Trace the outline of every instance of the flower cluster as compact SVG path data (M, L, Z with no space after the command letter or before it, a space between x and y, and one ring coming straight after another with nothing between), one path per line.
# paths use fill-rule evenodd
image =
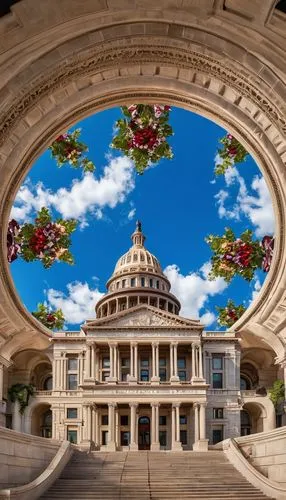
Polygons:
M70 264L74 262L73 257L69 250L71 244L70 235L76 228L77 223L74 219L66 220L59 219L53 222L48 209L44 207L38 212L35 224L27 223L20 227L14 220L9 222L7 242L8 247L7 251L8 261L11 262L16 259L19 253L23 259L28 262L36 260L40 260L45 268L49 268L56 261L63 261Z
M217 153L220 161L216 164L215 171L215 175L221 175L225 173L228 168L233 166L238 163L244 162L248 154L244 147L229 133L221 139L220 142L223 146L223 148L218 149Z
M226 228L225 233L222 237L211 235L206 239L214 253L211 259L212 266L209 277L214 280L217 277L222 277L229 283L235 275L239 275L249 281L253 278L255 270L261 267L265 272L269 272L273 251L274 242L272 237L266 236L263 238L262 242L252 239L252 231L248 230L241 234L240 238L236 238L234 233L230 228Z
M69 163L72 167L77 168L83 168L83 172L93 172L95 169L95 164L82 154L88 151L88 146L78 140L81 133L81 129L76 129L75 131L64 134L59 136L52 144L49 149L51 150L52 156L56 161L58 166L61 167L66 163Z
M127 156L134 161L137 172L141 175L149 164L158 162L162 158L173 159L173 153L171 148L166 139L173 134L172 129L168 122L169 118L170 106L162 105L154 105L134 104L128 107L125 106L121 108L125 118L119 120L115 123L118 131L111 144L111 147L120 150Z
M36 318L45 326L50 329L54 330L58 330L63 329L65 321L65 319L63 313L61 309L53 310L54 311L49 310L47 306L45 304L39 303L37 307L37 311L31 313Z
M231 327L242 315L245 311L246 309L242 304L237 306L236 306L232 300L228 300L227 305L224 307L219 307L215 306L218 312L218 317L217 321L220 326L222 326Z
M17 237L19 234L20 229L20 225L13 219L8 223L7 240L7 259L9 263L10 263L17 259L19 253L21 248L18 242L17 241Z

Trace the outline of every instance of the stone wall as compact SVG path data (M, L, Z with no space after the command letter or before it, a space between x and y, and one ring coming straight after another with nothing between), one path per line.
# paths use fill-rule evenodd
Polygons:
M61 444L54 440L34 436L21 433L4 428L0 428L0 488L12 487L27 484L41 474L56 454Z
M259 433L248 436L236 438L235 440L243 454L252 465L267 478L286 487L286 426L269 432Z

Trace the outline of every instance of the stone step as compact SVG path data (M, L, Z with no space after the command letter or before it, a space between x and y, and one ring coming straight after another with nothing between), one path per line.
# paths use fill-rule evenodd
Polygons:
M211 451L206 453L186 452L175 453L134 452L101 453L93 452L89 454L76 451L70 462L65 468L61 476L54 484L46 494L41 497L45 500L58 500L62 499L77 500L87 500L91 499L106 500L163 500L186 499L208 500L213 499L222 500L227 499L262 500L268 498L261 492L252 486L227 460L222 451Z

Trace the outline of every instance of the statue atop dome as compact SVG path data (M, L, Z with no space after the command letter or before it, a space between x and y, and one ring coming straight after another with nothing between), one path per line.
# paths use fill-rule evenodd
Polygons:
M137 220L136 223L136 231L141 232L142 232L142 224L140 220Z

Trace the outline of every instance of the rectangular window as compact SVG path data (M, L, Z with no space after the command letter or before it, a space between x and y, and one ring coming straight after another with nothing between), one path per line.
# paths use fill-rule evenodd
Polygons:
M186 358L178 358L177 365L179 370L180 369L185 369L186 367Z
M149 281L149 285L152 289L153 285L153 279L150 279Z
M67 427L67 440L71 442L69 443L77 444L77 430Z
M143 367L147 367L145 368L149 367L149 359L147 358L141 358L141 366Z
M187 416L185 415L180 415L180 425L186 425L187 423Z
M141 286L144 287L145 287L145 279L143 276L141 279Z
M108 425L108 415L102 415L101 418L101 425Z
M102 364L103 368L110 368L110 361L109 357L104 357L102 360Z
M126 284L126 280L124 278L122 281L122 288L125 288Z
M67 418L70 419L74 419L78 418L78 412L77 408L67 408Z
M131 283L130 281L131 287L135 287L135 278L131 278Z
M159 438L160 446L165 447L167 446L167 432L165 431L159 431Z
M121 364L122 368L129 368L130 364L130 359L128 358L121 358Z
M216 428L218 429L213 429L212 434L213 445L214 444L216 444L223 440L223 428Z
M140 372L140 380L144 382L148 382L149 380L149 370L144 370L143 368Z
M185 430L180 430L180 440L182 444L183 445L187 445L187 431Z
M167 424L167 417L163 415L161 416L159 416L159 425L162 426L166 426Z
M212 376L213 378L213 388L216 389L221 389L223 386L223 377L222 373L219 373L213 372Z
M78 366L78 362L77 358L68 358L68 371L77 371Z
M159 376L161 381L165 382L167 379L167 373L165 368L160 368L159 371Z
M160 283L158 279L156 282L156 288L159 289L159 288Z
M223 368L223 360L222 356L214 355L213 354L212 361L212 366L213 370L222 370Z
M77 379L77 374L68 374L67 377L67 389L70 390L76 390L78 388Z
M122 431L121 434L121 446L128 446L130 441L130 433L127 431Z
M186 371L180 370L178 372L179 380L182 381L186 381Z
M121 380L122 382L126 382L127 381L127 377L128 373L126 373L122 372L121 375Z
M213 408L213 418L216 419L221 419L225 418L223 416L223 408Z
M106 431L102 431L102 445L107 445L108 437L108 431L104 430Z
M128 426L128 415L121 415L120 419L122 427L123 426Z

